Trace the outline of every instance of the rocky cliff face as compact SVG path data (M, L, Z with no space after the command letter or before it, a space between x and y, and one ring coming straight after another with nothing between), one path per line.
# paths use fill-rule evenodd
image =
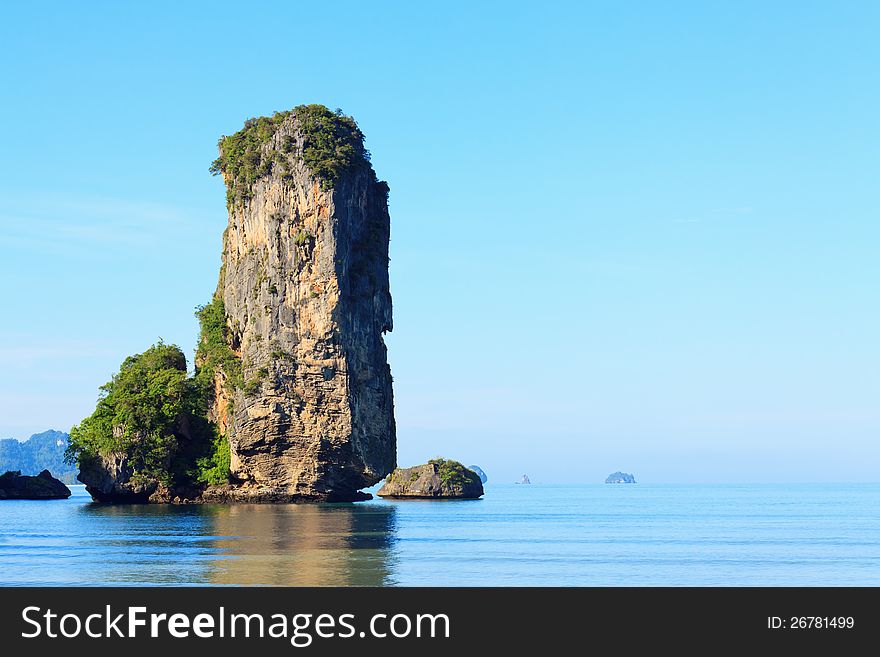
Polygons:
M229 218L224 236L221 274L214 301L225 317L224 341L232 357L210 368L215 390L208 414L228 440L233 486L208 489L206 497L264 501L293 499L346 500L359 499L358 489L374 484L395 468L396 446L391 375L382 334L393 329L388 272L389 219L386 184L377 180L362 144L363 136L350 119L315 105L247 123L242 133L221 140L221 156L214 165L227 183ZM208 365L204 356L197 360L197 368Z

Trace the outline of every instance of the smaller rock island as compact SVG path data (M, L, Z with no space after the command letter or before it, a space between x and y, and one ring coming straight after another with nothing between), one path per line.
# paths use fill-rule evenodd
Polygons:
M633 475L628 473L617 471L608 476L605 481L606 484L633 484L637 483Z
M523 474L521 478L517 481L513 483L517 484L531 484L531 482L527 474Z
M0 477L0 500L9 499L38 500L66 499L71 496L71 491L65 484L53 477L48 470L44 470L35 476L21 475L20 471L8 471Z
M477 499L484 494L482 483L477 473L456 461L436 457L425 464L407 468L397 468L386 478L384 486L377 492L377 496L401 499L409 498L422 499Z

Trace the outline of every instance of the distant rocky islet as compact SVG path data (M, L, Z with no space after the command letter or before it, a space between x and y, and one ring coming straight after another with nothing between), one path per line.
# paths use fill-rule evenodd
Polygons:
M486 484L488 481L488 476L483 470L483 469L476 465L469 465L468 468L469 469L477 474L481 481L481 483Z
M633 475L628 473L618 471L608 475L605 481L606 484L633 484L637 483Z

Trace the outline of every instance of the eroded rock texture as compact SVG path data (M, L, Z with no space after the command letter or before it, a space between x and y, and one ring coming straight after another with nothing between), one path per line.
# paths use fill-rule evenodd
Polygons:
M363 497L356 491L376 483L395 468L396 446L391 375L382 334L392 329L392 307L388 271L389 219L386 183L378 181L365 153L357 148L362 135L326 109L312 107L267 119L240 153L222 153L217 165L230 191L228 227L224 233L222 267L216 295L225 309L228 345L240 361L240 375L221 367L215 373L215 396L209 415L229 440L233 486L206 490L206 498L263 501L304 500L351 500Z

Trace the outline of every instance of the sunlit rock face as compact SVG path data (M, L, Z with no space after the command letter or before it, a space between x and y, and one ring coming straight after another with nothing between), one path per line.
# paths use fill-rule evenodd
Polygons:
M391 376L383 334L392 329L392 306L388 276L390 223L387 185L377 179L362 145L363 136L350 118L309 107L310 115L296 110L264 120L267 127L248 146L247 161L223 160L223 139L219 169L230 191L228 226L224 233L221 276L216 293L225 309L229 348L241 359L240 385L230 386L223 371L217 373L211 416L230 443L232 486L204 493L219 499L253 501L316 500L344 501L364 498L359 489L373 485L394 469L397 459ZM344 146L353 148L336 171L328 173L321 154L319 131L347 130ZM311 121L316 115L323 122L317 129Z

